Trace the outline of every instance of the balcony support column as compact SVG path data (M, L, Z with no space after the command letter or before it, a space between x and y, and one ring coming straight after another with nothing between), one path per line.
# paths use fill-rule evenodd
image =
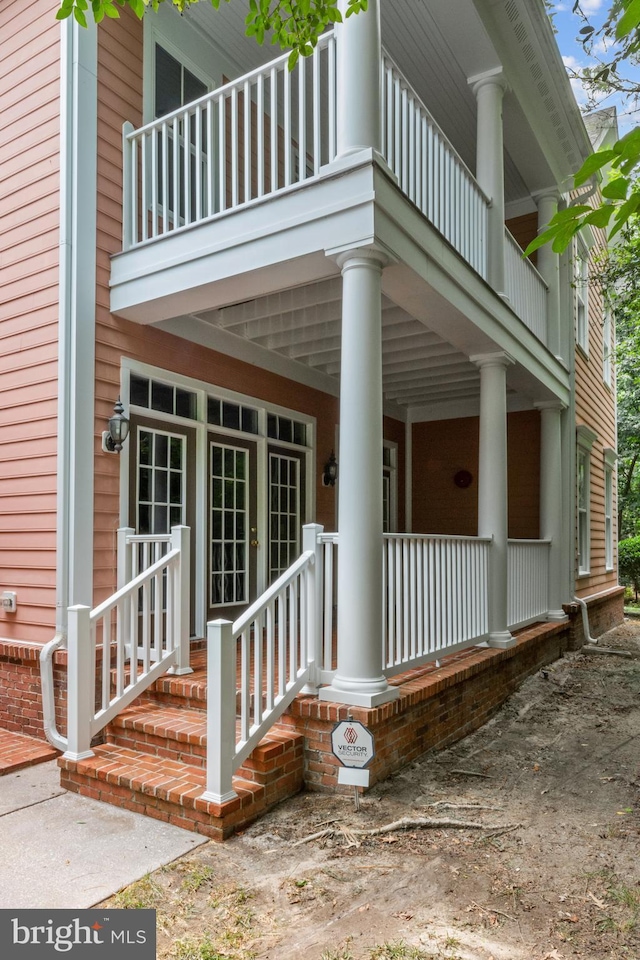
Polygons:
M561 422L562 411L566 408L560 401L553 401L536 402L535 407L540 410L541 422L540 465L540 538L550 541L548 579L548 609L547 619L551 621L561 621L566 619L562 606L561 560L562 530L562 500L563 496Z
M498 294L504 296L505 286L505 216L503 126L502 108L503 98L507 86L501 67L468 79L477 100L477 135L476 180L491 202L488 214L488 248L487 255L489 283Z
M338 5L344 21L335 26L337 49L337 156L342 157L364 149L373 149L376 153L381 153L381 33L379 0L369 0L367 10L347 18L348 0L339 0Z
M489 562L489 585L488 608L489 646L503 648L511 647L516 642L507 628L508 517L506 368L515 361L506 353L495 354L474 356L469 359L479 367L481 379L478 490L478 537L492 538Z
M340 405L338 556L338 667L331 685L320 690L321 699L369 707L395 699L399 691L389 686L382 672L382 574L383 552L382 476L383 422L382 387L381 284L384 255L377 250L357 249L340 254L338 259L343 279Z
M555 356L560 356L561 352L560 325L560 287L559 256L553 251L550 242L539 248L537 252L537 269L545 281L548 288L547 305L547 346ZM559 194L555 189L534 194L538 212L538 231L544 229L558 210Z

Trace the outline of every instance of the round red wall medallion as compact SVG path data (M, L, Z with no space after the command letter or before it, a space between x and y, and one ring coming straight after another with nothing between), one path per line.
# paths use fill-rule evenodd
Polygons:
M457 487L464 489L468 488L471 484L473 480L472 474L466 470L459 470L454 476L454 482Z

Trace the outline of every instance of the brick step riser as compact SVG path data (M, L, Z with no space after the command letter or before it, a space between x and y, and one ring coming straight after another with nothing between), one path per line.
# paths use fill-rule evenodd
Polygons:
M61 786L70 791L172 824L218 841L224 840L240 829L245 827L274 806L298 793L303 785L303 765L302 748L300 744L294 771L280 776L275 782L263 787L254 787L250 795L245 793L240 802L232 803L230 812L215 816L199 809L155 796L152 791L140 790L110 782L95 775L95 771L83 772L81 762L72 765L75 769L61 769Z
M206 768L206 744L191 743L180 741L169 736L158 735L130 728L123 728L115 723L107 728L105 739L106 743L128 748L145 754L192 765L202 769ZM250 755L237 771L238 776L249 781L266 786L293 772L303 764L303 748L300 736L284 744L283 749L274 756L264 756L264 751L259 747L256 752L258 756Z

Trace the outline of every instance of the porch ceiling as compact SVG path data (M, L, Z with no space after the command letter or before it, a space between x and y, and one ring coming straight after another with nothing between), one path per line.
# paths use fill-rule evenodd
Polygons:
M336 277L214 310L193 314L197 319L338 380L340 375L341 315L342 280ZM479 371L462 352L434 333L387 297L383 297L382 326L383 354L383 389L385 398L407 407L478 398L479 394Z

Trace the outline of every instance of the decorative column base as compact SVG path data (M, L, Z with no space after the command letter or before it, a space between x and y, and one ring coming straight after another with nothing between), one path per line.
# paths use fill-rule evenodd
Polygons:
M563 610L553 610L548 612L546 618L548 622L563 622L568 620L568 616L564 612Z
M322 687L319 692L319 699L350 705L372 708L399 698L400 694L398 687L391 687L383 676L374 681L367 679L360 683L352 678L343 681L338 677L334 677L332 684L326 687Z
M509 631L503 631L489 634L488 640L488 644L490 648L507 649L516 645L516 640Z

